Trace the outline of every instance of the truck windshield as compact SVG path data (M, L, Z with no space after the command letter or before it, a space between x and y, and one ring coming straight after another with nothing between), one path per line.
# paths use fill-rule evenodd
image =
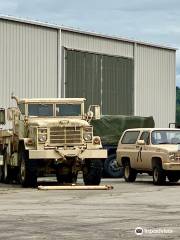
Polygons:
M56 104L56 116L81 116L81 104Z
M157 131L153 131L151 135L151 140L152 144L180 144L180 130L155 130Z
M29 116L40 117L53 116L53 104L46 104L40 103L42 104L28 104L28 114Z

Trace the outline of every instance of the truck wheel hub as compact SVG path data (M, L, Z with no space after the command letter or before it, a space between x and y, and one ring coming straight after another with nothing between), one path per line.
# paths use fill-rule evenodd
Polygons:
M158 179L158 171L156 167L154 170L154 180L157 181Z

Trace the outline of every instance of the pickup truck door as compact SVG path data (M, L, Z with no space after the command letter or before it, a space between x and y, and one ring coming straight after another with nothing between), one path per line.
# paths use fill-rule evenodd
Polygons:
M139 140L144 140L145 145L138 145L137 143L138 148L137 161L137 165L138 169L150 169L151 165L150 152L150 132L148 131L143 131L141 135Z
M140 131L134 130L135 131L131 130L130 131L126 131L124 135L122 137L121 143L118 149L120 148L121 156L124 157L128 157L130 160L132 169L137 167L137 163L136 158L138 152L137 145L136 143L140 133ZM118 150L117 151L118 153Z

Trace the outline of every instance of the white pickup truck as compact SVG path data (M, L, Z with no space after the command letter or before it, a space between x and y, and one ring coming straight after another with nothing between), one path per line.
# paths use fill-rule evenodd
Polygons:
M134 182L138 173L148 173L153 176L153 183L156 185L161 185L165 183L167 177L170 182L175 182L179 181L180 177L180 129L164 128L139 128L135 129L129 129L124 132L121 137L118 145L117 152L117 162L119 166L123 166L124 170L124 175L125 181L130 182Z

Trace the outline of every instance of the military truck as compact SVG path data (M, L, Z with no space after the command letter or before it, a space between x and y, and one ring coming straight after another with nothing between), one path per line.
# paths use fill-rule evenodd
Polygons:
M96 105L91 105L86 115L84 111L85 98L56 98L52 99L46 98L22 99L12 96L16 101L17 107L8 108L6 112L8 121L12 122L12 129L0 129L0 178L2 182L16 181L22 184L23 187L35 187L37 184L37 177L55 173L59 183L76 183L78 172L82 171L85 185L99 185L101 180L102 170L102 160L107 157L107 150L103 149L100 137L93 135L93 128L90 124L91 118L98 119L100 116L100 107ZM0 123L5 125L5 110L0 108Z

